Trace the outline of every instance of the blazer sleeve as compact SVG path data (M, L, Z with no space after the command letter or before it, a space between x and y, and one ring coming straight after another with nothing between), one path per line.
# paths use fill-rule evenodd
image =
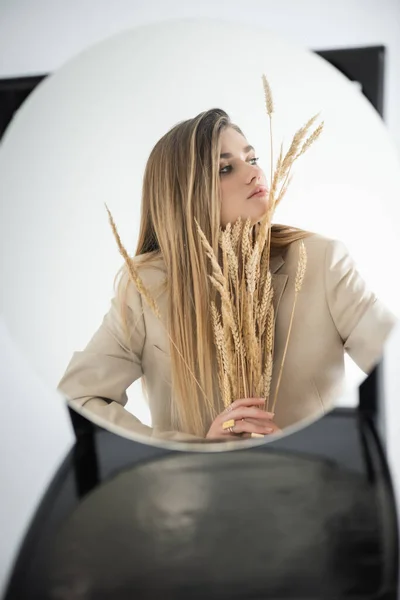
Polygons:
M346 351L359 367L368 374L382 357L385 342L397 322L396 318L368 288L365 282L357 270L356 266L347 249L341 242L332 239L327 245L325 259L325 286L327 301L332 318L341 337Z
M127 312L127 320L131 333L129 342L120 315L120 307L117 295L112 299L110 308L98 329L83 350L74 353L57 388L67 399L70 406L89 419L93 416L98 424L104 421L138 434L180 441L205 441L201 438L176 431L161 432L145 425L125 408L127 401L127 388L143 374L141 358L146 335L141 298L134 285L129 285Z

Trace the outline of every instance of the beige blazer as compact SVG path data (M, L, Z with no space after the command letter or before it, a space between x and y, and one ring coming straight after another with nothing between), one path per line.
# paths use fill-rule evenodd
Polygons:
M368 373L381 358L385 341L396 322L394 315L390 313L367 287L342 243L315 234L304 240L307 252L307 268L302 288L299 295L275 413L275 422L281 429L320 416L332 408L342 392L344 380L344 352L346 351L362 370ZM117 297L112 299L110 308L98 330L83 350L74 353L58 388L69 400L70 405L90 419L118 425L132 432L166 439L199 441L195 436L172 430L170 420L171 388L169 342L166 332L134 287L130 286L128 301L131 319L136 325L131 341L132 353L128 351L126 338L120 321ZM293 242L283 254L271 259L276 317L275 346L275 359L277 366L281 364L294 298L294 287L300 242ZM153 427L146 426L124 408L127 401L126 388L145 374ZM166 273L161 256L155 265L141 270L142 281L150 288L165 279ZM164 322L167 316L167 299L166 292L157 299ZM276 386L277 368L272 379L272 395Z

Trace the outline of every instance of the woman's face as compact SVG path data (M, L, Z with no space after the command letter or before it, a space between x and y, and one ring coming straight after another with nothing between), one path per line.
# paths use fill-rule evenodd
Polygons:
M268 206L268 192L265 174L258 165L254 149L249 145L246 139L233 128L229 127L221 133L220 180L222 202L221 211L221 226L225 227L229 222L234 223L240 216L244 220L250 217L255 225L264 215ZM250 197L256 190L261 188L261 192Z

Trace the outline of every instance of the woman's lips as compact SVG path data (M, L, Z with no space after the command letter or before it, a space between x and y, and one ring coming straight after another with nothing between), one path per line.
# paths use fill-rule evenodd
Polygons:
M264 186L258 186L248 197L248 199L255 197L255 198L262 197L266 196L268 193L268 189Z

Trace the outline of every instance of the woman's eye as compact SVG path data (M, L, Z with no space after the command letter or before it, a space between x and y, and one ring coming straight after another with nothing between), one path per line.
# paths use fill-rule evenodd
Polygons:
M222 174L226 174L232 171L232 166L230 165L228 165L220 169L219 173ZM249 162L255 161L256 162L252 164L257 164L259 160L259 158L258 157L254 157L250 159L249 158Z

